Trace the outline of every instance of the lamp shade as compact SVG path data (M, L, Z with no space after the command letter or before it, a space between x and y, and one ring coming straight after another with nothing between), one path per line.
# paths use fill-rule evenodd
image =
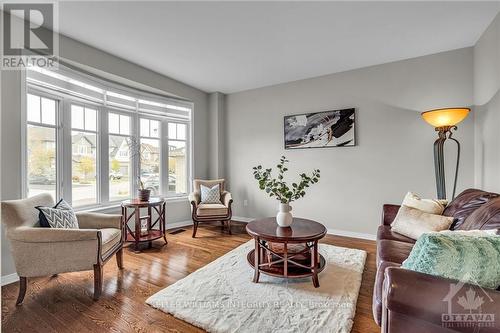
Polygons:
M466 118L471 109L468 108L442 108L444 109L439 109L427 111L421 114L424 120L431 125L435 127L453 126L457 124Z

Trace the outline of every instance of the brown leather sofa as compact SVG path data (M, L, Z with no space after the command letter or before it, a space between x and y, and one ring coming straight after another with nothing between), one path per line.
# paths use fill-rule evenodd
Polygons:
M427 332L500 332L500 290L486 289L452 280L399 268L409 254L416 241L392 231L390 226L401 206L387 204L383 206L382 225L378 227L377 240L377 271L373 297L373 311L374 319L384 332L422 333ZM451 230L500 229L500 195L470 188L458 195L445 209L444 215L455 217ZM481 314L482 316L464 316ZM465 295L470 289L469 296Z

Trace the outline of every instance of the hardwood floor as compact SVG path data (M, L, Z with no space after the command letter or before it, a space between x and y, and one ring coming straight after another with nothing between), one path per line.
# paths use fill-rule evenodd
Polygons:
M66 273L51 277L34 278L28 279L28 289L24 302L21 306L15 306L18 290L18 282L2 287L2 332L203 332L199 329L145 304L146 298L210 262L250 239L244 228L244 224L235 222L233 226L233 235L221 234L219 225L200 225L196 239L191 239L191 227L186 227L184 232L167 235L169 245L161 247L162 241L155 242L152 249L145 249L142 253L136 254L129 248L125 248L123 257L124 267L122 271L118 270L114 259L110 260L104 267L103 293L99 301L93 301L93 272ZM379 332L380 330L373 320L371 307L373 286L375 275L375 242L365 240L328 235L320 242L335 245L366 250L368 254L352 332L357 333Z

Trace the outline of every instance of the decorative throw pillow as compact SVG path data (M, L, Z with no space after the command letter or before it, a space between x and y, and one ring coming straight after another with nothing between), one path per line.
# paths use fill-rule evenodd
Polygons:
M453 218L440 215L426 213L426 212L413 208L402 205L391 225L392 230L413 239L418 239L423 234L427 232L448 230L453 221Z
M46 207L40 206L34 207L39 210L40 224L42 226L47 226L53 228L78 229L79 227L77 219L72 207L62 199L53 207Z
M405 197L403 201L402 205L413 208L432 214L442 215L443 212L446 206L447 202L446 200L422 199L417 195L411 192L408 192Z
M200 185L201 193L201 203L208 204L221 204L220 197L220 189L219 184L216 185L210 188L203 185Z
M408 269L432 275L458 280L464 282L478 285L487 288L496 289L500 284L500 237L492 235L467 235L463 233L453 232L447 232L445 233L427 233L418 239L409 256L403 263L402 267Z
M39 221L40 227L50 228L51 227L46 218L44 214L40 211L39 212ZM67 209L67 207L71 208L65 201L63 205L62 202L65 200L61 199L54 205L53 209L54 208ZM38 207L34 207L37 209L38 209Z

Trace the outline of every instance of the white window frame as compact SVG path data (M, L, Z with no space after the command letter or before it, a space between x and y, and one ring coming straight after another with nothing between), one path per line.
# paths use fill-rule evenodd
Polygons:
M52 126L56 129L56 199L63 198L71 203L72 199L72 174L71 159L72 155L71 134L71 104L82 105L97 109L97 144L96 161L97 203L89 206L78 206L76 210L89 210L116 206L121 200L109 201L109 177L104 176L109 174L109 135L115 135L108 132L108 113L124 114L131 117L130 130L128 137L134 137L140 142L139 123L139 118L146 118L160 121L160 134L158 138L160 143L160 195L168 200L174 200L187 197L190 190L193 171L192 154L193 137L191 132L192 120L192 110L187 117L181 117L169 112L144 112L139 110L138 101L135 109L122 108L115 105L108 105L106 99L101 103L83 98L60 91L56 91L37 85L28 84L26 73L23 73L22 86L23 97L22 104L23 111L21 116L22 136L21 141L24 152L22 156L22 192L24 197L28 196L27 153L27 93L56 100L56 125ZM168 192L168 123L180 123L186 125L186 193ZM107 82L106 86L113 91L118 91L152 101L162 101L155 96L116 84ZM129 197L135 197L136 190L138 189L137 178L140 174L139 162L137 157L132 164L131 192ZM182 100L182 105L190 105L189 109L193 110L193 104ZM116 134L124 137L127 135ZM52 125L42 125L50 127Z

